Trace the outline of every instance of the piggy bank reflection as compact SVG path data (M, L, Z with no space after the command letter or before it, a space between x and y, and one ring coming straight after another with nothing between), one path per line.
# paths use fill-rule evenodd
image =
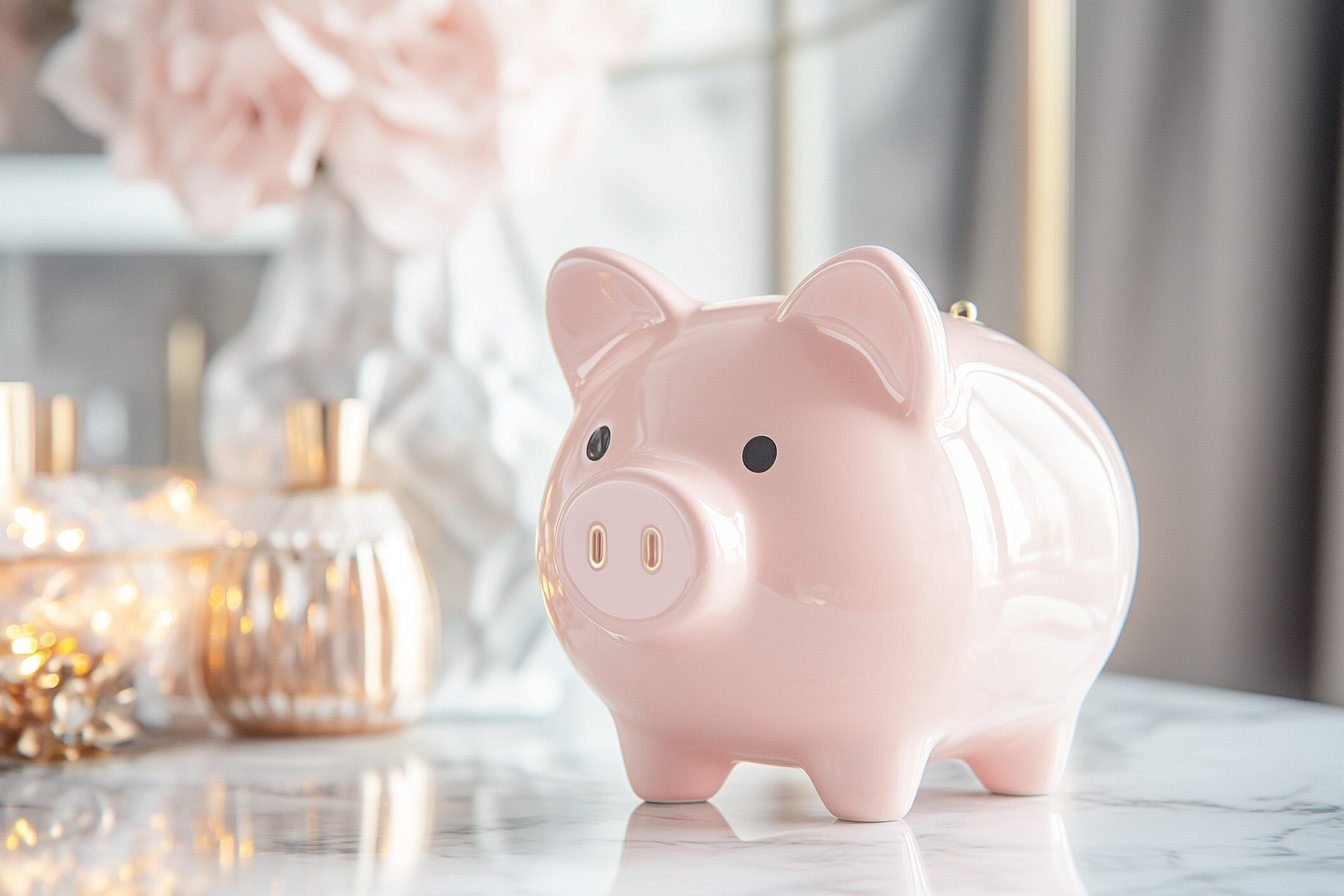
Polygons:
M907 813L929 760L960 757L988 790L1012 794L1048 793L1063 772L1079 706L1115 643L1132 594L1138 547L1136 500L1123 458L1101 415L1066 376L1009 338L968 319L941 314L913 269L887 250L869 247L840 254L813 272L789 295L700 306L648 266L610 250L580 249L561 257L547 283L547 314L552 340L575 400L575 414L545 491L537 541L540 582L549 617L574 665L614 715L630 785L642 799L659 802L699 801L714 796L737 761L802 767L831 813L847 820L889 820Z
M699 893L879 891L907 896L954 896L958 894L1029 894L1033 896L1086 896L1086 888L1077 873L1060 808L1051 796L1014 800L983 794L939 794L945 799L923 812L925 796L908 823L872 826L843 823L800 825L762 837L740 836L714 805L707 803L664 805L645 803L635 809L628 820L622 858L610 896Z

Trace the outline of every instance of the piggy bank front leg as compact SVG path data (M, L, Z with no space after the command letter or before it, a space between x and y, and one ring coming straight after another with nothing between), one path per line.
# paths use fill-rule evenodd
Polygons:
M1063 774L1071 744L1076 722L1076 712L1061 718L1037 720L1010 729L993 732L972 745L959 756L966 762L985 788L996 793L1012 795L1039 795L1053 791Z
M722 786L734 762L723 754L677 740L664 733L650 731L614 716L629 783L636 794L645 801L661 803L698 802L712 798Z
M912 805L934 742L933 737L908 737L894 740L875 738L819 751L802 764L828 811L842 820L867 822L890 821L904 817Z

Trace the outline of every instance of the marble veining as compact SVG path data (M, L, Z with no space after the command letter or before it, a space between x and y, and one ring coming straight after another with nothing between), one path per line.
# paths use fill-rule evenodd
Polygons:
M1053 797L992 796L956 761L931 765L912 811L902 823L839 823L826 813L804 775L794 770L741 765L710 803L668 806L639 803L625 782L611 721L591 697L576 698L559 717L545 721L425 723L396 736L298 740L156 739L109 760L65 766L12 766L0 771L0 893L553 894L1029 893L1033 894L1344 893L1344 710L1285 700L1105 675L1086 704L1065 782Z

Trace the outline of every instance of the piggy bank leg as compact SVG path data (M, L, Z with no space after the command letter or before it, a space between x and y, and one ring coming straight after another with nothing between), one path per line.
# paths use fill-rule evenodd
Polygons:
M724 783L733 763L724 755L699 749L629 724L617 718L616 725L628 778L632 788L640 798L650 802L671 803L704 801L715 795Z
M974 744L961 756L984 786L992 792L1014 795L1037 795L1051 792L1062 777L1072 740L1076 719L1076 712L1063 719L1055 719L991 733Z
M933 738L912 738L895 742L879 739L821 751L803 765L827 810L842 820L870 822L895 820L903 817L912 805L933 744Z

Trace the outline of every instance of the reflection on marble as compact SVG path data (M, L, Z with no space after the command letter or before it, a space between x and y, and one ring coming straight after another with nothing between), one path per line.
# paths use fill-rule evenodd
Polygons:
M986 794L959 762L931 765L914 808L904 822L853 825L830 818L801 771L741 766L712 803L667 806L638 803L625 783L611 722L594 701L578 700L552 722L432 723L392 736L338 739L146 741L127 755L66 766L10 766L0 772L0 893L286 894L505 893L513 894L957 893L1339 893L1344 874L1344 711L1309 704L1107 676L1087 703L1066 782L1053 797L1012 798Z

